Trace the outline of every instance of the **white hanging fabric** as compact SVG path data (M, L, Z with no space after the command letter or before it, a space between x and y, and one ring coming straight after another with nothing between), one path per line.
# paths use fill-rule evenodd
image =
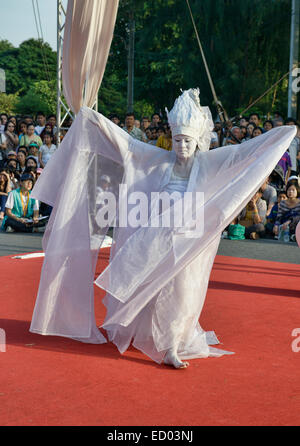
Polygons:
M76 115L83 105L90 107L94 105L103 76L108 56L113 34L118 7L119 0L69 0L66 15L64 38L62 66L63 89L64 95L69 106Z

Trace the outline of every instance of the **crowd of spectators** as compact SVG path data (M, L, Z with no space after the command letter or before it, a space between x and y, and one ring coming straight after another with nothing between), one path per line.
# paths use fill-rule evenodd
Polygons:
M5 113L0 113L0 223L1 229L7 232L19 231L24 232L43 232L46 223L51 213L52 208L31 198L30 193L34 184L42 173L43 169L57 148L56 143L56 135L57 131L55 115L46 116L43 112L38 112L34 120L33 116L9 116Z
M299 185L300 159L300 125L292 118L283 118L280 113L275 113L272 119L261 120L259 114L253 113L248 116L243 116L231 121L224 122L216 121L211 140L210 151L222 146L235 145L259 136L275 127L286 125L296 126L297 134L271 174L240 214L224 231L223 238L244 239L272 238L282 240L286 242L295 240L295 228L300 219L300 190ZM41 111L35 117L29 116L16 117L1 113L0 118L0 224L6 232L19 231L29 232L42 230L51 212L51 207L30 198L30 191L49 160L57 148L57 136L56 115L45 116ZM166 120L163 120L160 113L155 113L150 117L144 116L139 119L132 113L127 113L123 122L118 115L113 114L109 117L112 122L121 127L134 138L169 151L172 150L172 137L170 128Z

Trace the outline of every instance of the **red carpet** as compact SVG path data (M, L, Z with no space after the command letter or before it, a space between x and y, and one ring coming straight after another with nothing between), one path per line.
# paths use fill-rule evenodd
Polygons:
M157 365L138 351L131 349L122 357L112 344L89 345L58 337L45 337L28 332L37 291L42 259L17 260L6 257L0 258L2 285L0 296L1 313L0 326L6 333L6 352L0 352L0 426L14 425L25 426L102 425L106 426L139 425L186 426L206 425L300 425L300 386L299 375L300 353L292 352L292 330L300 326L300 265L217 256L213 270L207 298L200 322L204 329L215 331L222 343L221 348L234 351L234 355L190 361L190 367L183 371ZM104 317L104 308L101 302L101 290L96 288L96 314L99 325ZM102 252L97 269L98 274L108 260L108 248Z

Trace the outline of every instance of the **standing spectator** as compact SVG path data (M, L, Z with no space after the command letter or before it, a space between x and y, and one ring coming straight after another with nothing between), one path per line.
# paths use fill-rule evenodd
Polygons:
M17 132L19 137L19 141L20 141L22 137L26 135L27 131L27 123L23 120L21 120L18 125L18 127Z
M158 127L160 125L161 121L161 119L159 113L154 113L153 115L152 113L151 120L151 127Z
M7 145L6 138L4 134L5 133L0 133L0 167L4 167L3 166L6 160L7 156Z
M244 116L242 116L239 121L239 125L240 127L242 126L247 127L248 123L249 123L248 119Z
M251 113L249 117L249 124L250 122L253 123L256 127L260 127L260 117L258 113Z
M19 143L19 139L17 134L16 131L16 126L13 121L9 120L5 125L4 134L6 138L7 151L8 150L14 150L18 147Z
M44 144L40 147L38 155L39 164L43 169L57 148L53 143L53 135L50 133L45 133L44 136Z
M146 132L146 129L148 129L151 123L150 119L148 117L144 116L143 118L142 116L141 129L144 132Z
M8 115L5 113L1 113L0 116L0 134L4 132L4 128L8 120Z
M35 131L39 136L43 130L44 130L46 122L46 117L44 113L40 111L40 112L37 113L36 118L36 124Z
M172 137L170 127L168 124L166 133L164 133L160 136L158 138L156 144L156 146L164 149L170 151L172 150Z
M110 115L109 119L114 123L119 126L120 122L120 119L118 115L117 114L113 114L111 115Z
M140 129L141 125L140 120L135 119L134 124L136 128Z
M146 138L143 132L138 128L134 126L135 118L134 113L130 113L130 112L126 114L125 121L125 125L124 130L128 133L134 138L144 142L146 142Z
M283 173L284 183L287 184L287 182L291 174L291 168L292 164L291 163L291 159L289 154L287 150L277 164L281 167L282 167Z
M36 161L39 168L39 147L37 143L35 142L31 142L28 147L28 156L33 157Z
M20 141L20 145L24 145L27 147L29 147L30 143L34 142L38 144L39 147L42 146L42 141L40 137L41 136L36 135L35 132L35 128L33 123L32 123L28 125L27 128L26 134L21 137Z
M0 172L0 225L5 215L5 207L8 196L8 195L11 190L10 178L8 173L5 169L1 171Z
M296 134L289 147L288 150L290 156L291 162L291 175L297 175L298 169L297 157L300 147L300 141L298 135ZM285 120L285 125L287 125L296 126L297 124L296 120L290 117Z
M56 116L55 114L52 114L48 116L47 121L48 122L49 122L52 127L54 136L57 132L56 121L57 121Z

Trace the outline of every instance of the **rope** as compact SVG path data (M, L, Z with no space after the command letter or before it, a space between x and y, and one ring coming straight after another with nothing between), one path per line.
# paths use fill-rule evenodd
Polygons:
M195 23L192 12L189 2L189 0L186 0L187 5L189 10L192 22L196 36L201 54L204 64L205 68L208 78L212 93L217 109L218 113L219 116L221 121L224 121L223 113L225 115L225 119L228 120L227 114L217 96L216 93L212 79L204 53L199 36Z
M41 49L43 62L46 76L47 80L50 81L50 75L46 57L44 53L43 42L44 42L41 24L40 16L39 12L38 3L37 4L38 15L39 17L40 31L39 32L37 17L35 9L34 0L32 0L32 4L34 15L38 38L41 42ZM41 35L40 37L40 32L41 30Z

